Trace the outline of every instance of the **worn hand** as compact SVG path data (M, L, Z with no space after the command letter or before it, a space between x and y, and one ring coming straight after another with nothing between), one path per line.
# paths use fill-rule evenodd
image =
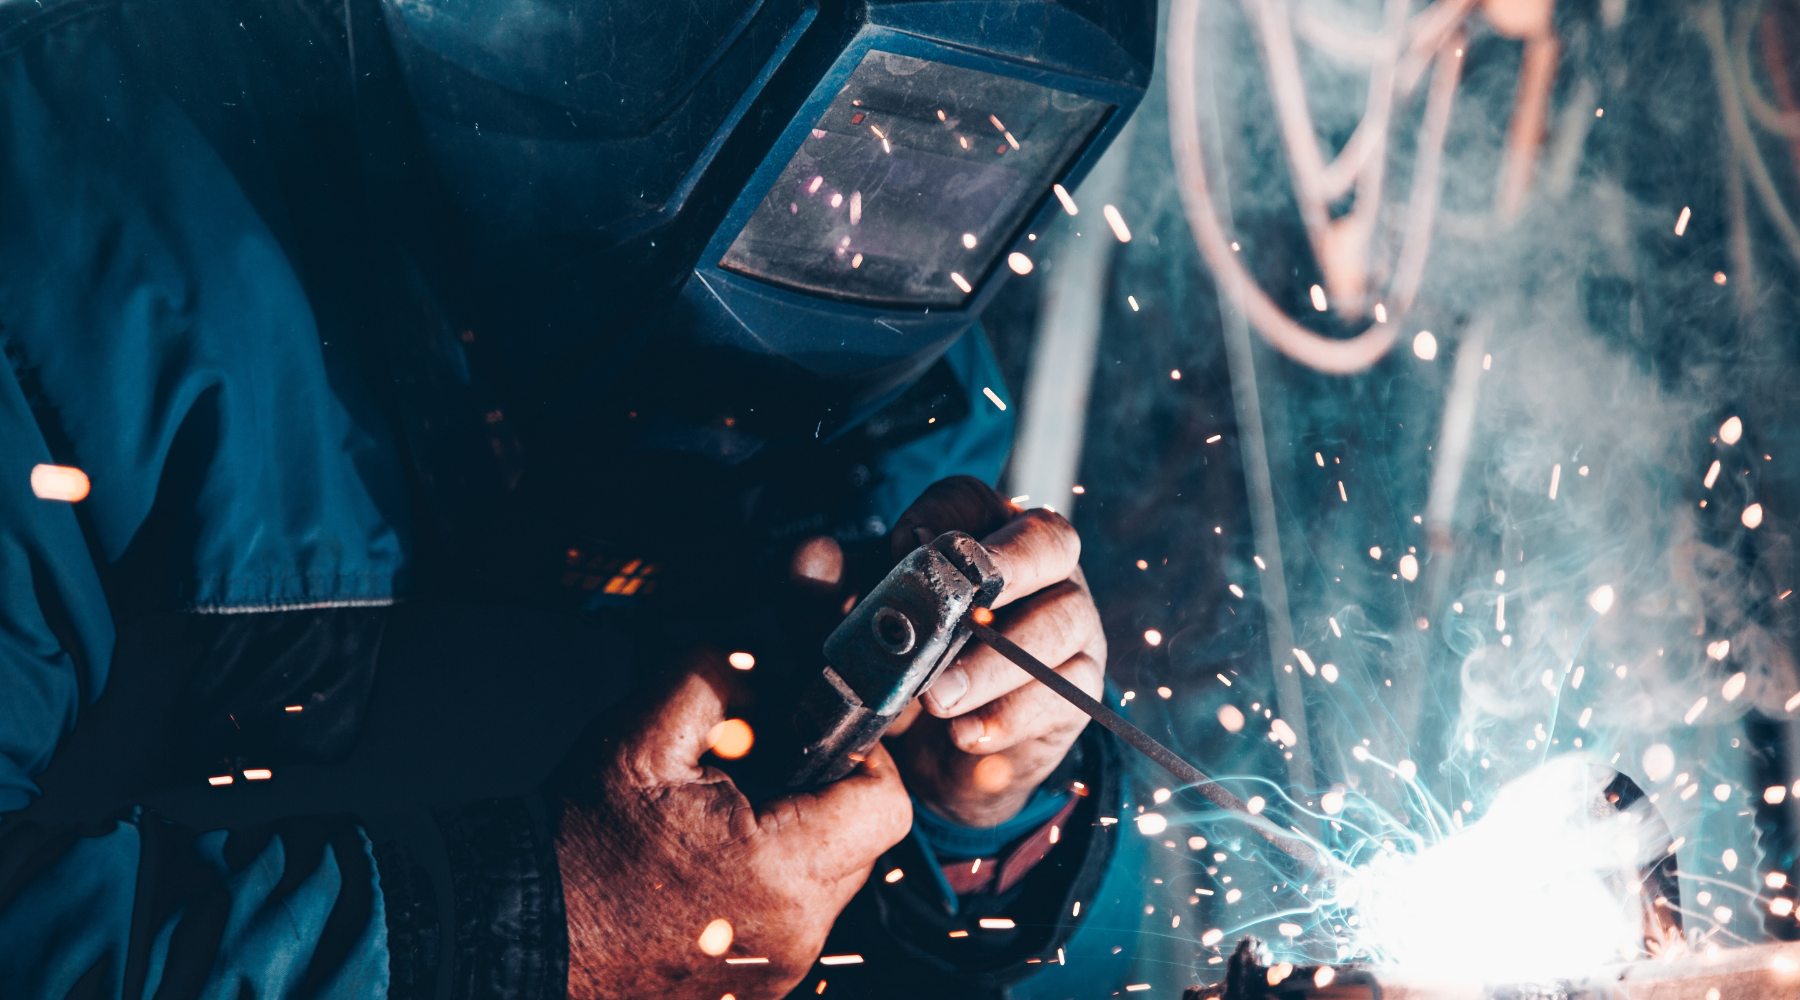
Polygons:
M933 810L968 826L993 826L1013 817L1063 758L1088 721L1086 716L990 648L973 640L913 707L888 731L908 787ZM890 538L896 560L945 531L960 530L977 537L990 551L1006 585L996 603L994 627L1096 698L1102 693L1107 648L1100 618L1078 564L1080 538L1062 516L1040 509L1020 510L992 488L971 477L957 477L936 483L901 517ZM803 544L794 561L795 576L808 576L802 564L829 565L818 538Z
M606 740L600 766L565 789L565 812L557 842L568 919L570 952L568 995L573 998L691 997L712 1000L729 992L742 1000L783 997L801 980L819 954L831 925L868 876L877 857L907 834L911 807L892 760L881 748L847 778L817 792L786 796L754 808L720 770L700 764L715 726L725 720L722 674L713 654L622 737ZM767 964L727 965L727 958L767 958Z

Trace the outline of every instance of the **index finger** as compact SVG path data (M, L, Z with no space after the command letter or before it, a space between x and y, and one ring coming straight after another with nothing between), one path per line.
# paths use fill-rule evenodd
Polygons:
M759 823L777 857L796 862L815 877L831 882L869 868L879 856L906 836L912 825L911 803L895 764L885 747L877 742L865 761L845 778L817 790L794 793L763 804L757 809Z
M1079 535L1062 516L1042 507L1025 511L981 540L990 553L1005 583L1004 588L993 606L998 608L1073 576L1078 565L1081 545Z

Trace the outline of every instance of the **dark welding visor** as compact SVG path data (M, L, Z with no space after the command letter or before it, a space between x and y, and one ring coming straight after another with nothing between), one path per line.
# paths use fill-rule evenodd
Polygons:
M915 380L972 326L1000 284L1010 254L1036 255L1031 236L1050 213L1064 211L1055 187L1073 188L1118 132L1141 96L1149 66L1130 60L1092 24L1047 4L997 5L1051 16L1013 21L1008 32L971 33L945 3L871 7L871 16L935 19L859 26L842 44L718 223L655 339L690 356L750 370L760 362L781 397L755 400L757 413L794 411L793 421L822 434L851 425Z
M894 308L958 308L996 264L1024 222L1085 147L1114 107L1104 101L1025 80L873 49L862 57L719 260L722 268L775 286L842 302Z

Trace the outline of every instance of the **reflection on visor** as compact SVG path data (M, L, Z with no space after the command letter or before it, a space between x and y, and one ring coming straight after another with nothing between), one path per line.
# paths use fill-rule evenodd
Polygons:
M1112 105L1011 78L880 51L868 52L725 254L722 268L799 291L855 302L922 307L955 307L961 305L1050 185L1086 144Z

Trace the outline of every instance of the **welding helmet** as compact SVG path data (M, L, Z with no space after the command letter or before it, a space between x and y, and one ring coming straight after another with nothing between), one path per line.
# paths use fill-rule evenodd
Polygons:
M515 252L491 268L517 267L526 283L557 267L579 268L591 303L581 317L546 316L534 325L551 344L534 361L548 384L593 386L634 370L628 391L686 395L704 409L726 395L739 414L819 434L850 423L913 381L974 323L1040 214L1058 209L1052 186L1073 187L1119 131L1149 82L1156 29L1153 0L863 0L703 0L675 5L659 0L384 0L385 21L409 74L424 118L458 123L432 135L452 189L479 188L480 173L508 173L467 209L505 244L557 247L558 263ZM540 308L547 295L514 294L518 309Z

